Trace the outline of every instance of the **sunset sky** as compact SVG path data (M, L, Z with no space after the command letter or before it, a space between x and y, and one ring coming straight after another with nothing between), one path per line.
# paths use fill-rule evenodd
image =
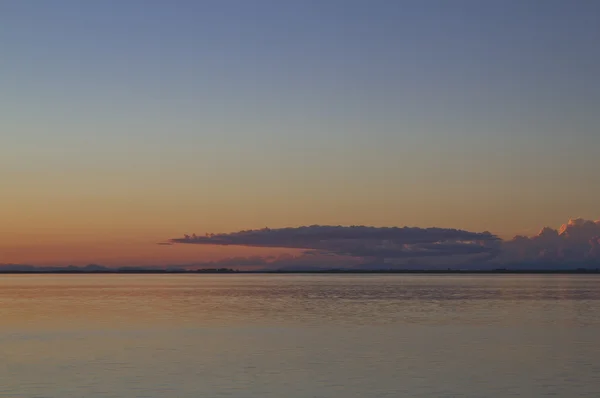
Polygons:
M440 1L363 0L283 1L270 0L158 1L21 0L0 2L0 264L21 263L45 265L98 263L112 265L179 264L227 257L285 253L290 250L201 244L156 245L187 234L225 233L248 229L328 225L404 226L454 228L477 232L490 231L502 238L535 234L546 225L557 229L571 218L599 219L600 210L600 2L556 0Z

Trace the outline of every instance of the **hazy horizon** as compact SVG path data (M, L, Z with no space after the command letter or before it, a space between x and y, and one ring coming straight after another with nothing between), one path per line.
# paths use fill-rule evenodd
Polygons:
M215 259L180 262L153 262L144 264L126 263L79 262L61 263L0 263L1 268L16 270L30 270L34 267L99 266L111 268L126 267L146 267L196 269L209 268L225 268L241 270L273 270L277 269L302 270L335 268L340 269L443 269L447 268L466 269L494 269L508 266L512 269L573 269L579 266L600 267L600 222L574 218L557 229L545 227L537 234L529 237L521 235L505 240L489 232L472 232L454 229L405 227L329 226L316 225L291 228L272 229L266 228L219 234L209 233L203 235L189 234L152 244L164 250L177 250L182 247L193 247L205 246L231 251L263 249L265 253L252 255L222 256Z
M0 264L62 265L95 263L139 266L302 255L301 251L280 247L237 245L155 245L193 232L223 234L242 230L323 225L452 228L475 232L489 231L509 243L514 235L535 237L545 225L557 230L570 219L597 220L600 216L599 146L600 59L598 19L600 3L558 1L343 1L299 2L251 1L85 2L70 0L39 2L25 0L0 3L0 44L3 48L0 101L0 180ZM597 249L592 225L569 240L550 233L531 242L519 241L502 246L527 257L595 258Z

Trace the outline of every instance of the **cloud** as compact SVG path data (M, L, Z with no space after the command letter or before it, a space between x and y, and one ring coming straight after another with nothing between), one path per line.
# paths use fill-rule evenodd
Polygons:
M493 253L497 250L494 243L498 238L488 232L479 233L453 229L436 228L344 226L324 226L315 225L293 228L249 230L222 234L208 234L204 236L186 235L182 238L172 239L168 242L175 244L224 245L275 248L301 249L322 255L335 255L352 257L397 258L428 257Z
M562 263L600 260L600 221L594 221L579 218L570 220L558 229L547 227L543 228L537 235L531 237L517 236L503 244L503 250L501 259L508 262L513 261L535 261L558 262Z

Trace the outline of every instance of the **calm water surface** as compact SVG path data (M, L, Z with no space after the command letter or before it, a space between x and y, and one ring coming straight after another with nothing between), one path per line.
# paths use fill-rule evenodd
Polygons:
M337 397L344 398L387 397L600 397L600 278L591 276L499 276L263 275L144 275L16 275L0 277L0 396L76 398L91 397L247 397L276 398Z

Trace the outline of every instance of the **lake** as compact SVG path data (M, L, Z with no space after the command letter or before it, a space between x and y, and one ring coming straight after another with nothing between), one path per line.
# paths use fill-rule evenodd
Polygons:
M59 398L128 397L215 397L281 398L332 397L349 398L382 397L600 397L600 277L587 275L159 275L1 275L0 280L0 397L55 397Z

